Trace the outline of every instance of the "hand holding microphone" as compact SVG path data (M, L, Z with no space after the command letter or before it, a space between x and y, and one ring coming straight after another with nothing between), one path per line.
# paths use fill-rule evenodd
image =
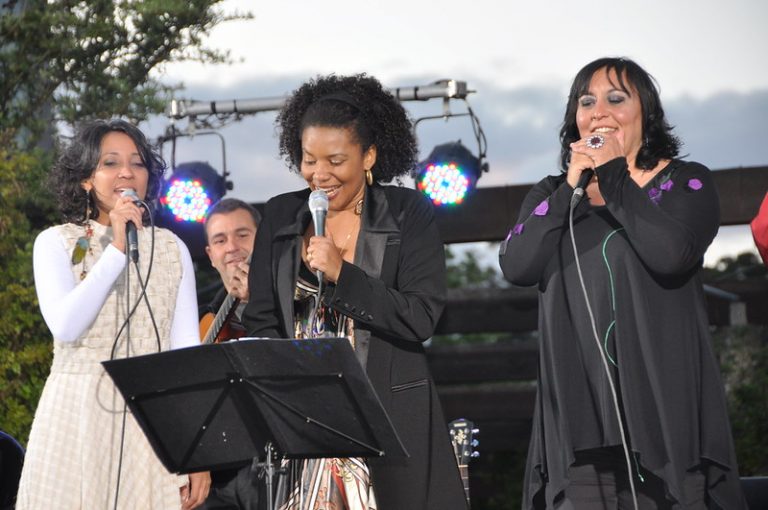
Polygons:
M575 207L583 197L587 186L594 175L594 168L600 165L603 161L598 156L600 151L606 144L606 137L599 133L595 133L569 145L571 148L570 164L568 170L567 181L574 189L570 204L571 208ZM612 144L615 142L615 137L610 137Z
M577 154L582 154L590 158L593 162L593 168L598 167L618 157L626 156L623 140L623 134L611 132L594 132L586 134L584 137L569 145L573 155Z
M587 168L582 171L580 175L572 196L571 201L571 207L575 207L582 198L584 196L586 188L589 182L592 178L594 174L594 170L591 168Z
M311 213L315 232L315 236L324 237L325 233L325 224L329 203L326 192L318 189L311 192L308 201L309 208ZM311 242L307 249L307 260L310 266L313 267L312 261ZM323 271L316 269L316 274L319 283L323 281Z
M323 278L334 283L338 280L344 260L342 254L344 246L340 248L336 246L332 233L326 226L326 217L328 209L328 199L326 193L321 190L315 190L310 195L308 202L315 229L315 235L310 238L307 247L307 265L316 271L318 281L322 282ZM345 245L354 232L350 231L346 236Z
M128 188L122 192L113 209L109 212L110 222L113 228L114 239L113 244L122 251L127 251L132 261L136 262L138 259L138 247L137 226L141 229L142 223L142 212L139 206L143 204L134 189Z
M621 134L594 132L570 144L571 155L567 179L568 183L575 188L571 201L571 207L575 207L584 195L587 186L594 175L594 169L618 157L624 156L623 136Z

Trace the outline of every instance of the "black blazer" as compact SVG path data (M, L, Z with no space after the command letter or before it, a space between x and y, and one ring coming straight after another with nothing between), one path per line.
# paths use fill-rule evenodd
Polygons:
M344 262L336 285L330 285L323 296L324 303L355 320L356 352L393 423L410 457L400 461L388 458L368 460L380 510L465 510L467 506L440 403L428 367L422 343L432 335L443 308L446 282L444 250L434 219L432 207L422 195L411 189L376 185L367 187L355 255L355 264ZM309 189L273 197L266 205L264 218L258 230L249 275L250 300L243 314L243 321L250 336L293 337L293 296L301 260L302 236L311 221L307 203Z

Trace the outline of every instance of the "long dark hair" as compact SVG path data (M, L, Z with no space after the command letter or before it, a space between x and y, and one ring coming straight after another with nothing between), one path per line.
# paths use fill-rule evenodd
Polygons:
M53 167L49 180L57 199L58 206L65 221L81 224L87 220L85 213L88 202L91 207L91 219L97 219L99 212L91 195L82 188L81 183L92 175L97 167L101 154L101 142L108 133L121 132L130 137L135 144L140 157L148 172L148 183L145 201L149 204L159 196L166 164L155 147L150 144L142 131L129 122L119 119L111 120L95 120L81 126L61 153Z
M279 149L292 171L299 172L302 158L301 138L305 128L315 126L349 128L364 152L373 145L377 149L376 162L372 169L374 182L389 182L394 178L409 173L416 164L417 146L409 116L398 100L390 93L384 89L377 79L363 74L348 76L330 75L309 80L295 90L275 120L279 134Z
M637 167L643 169L653 169L661 159L671 159L678 155L681 144L679 138L672 133L673 129L666 120L655 79L635 62L623 57L607 57L598 59L584 66L577 74L572 84L560 134L561 148L560 162L563 171L567 171L570 158L570 144L580 139L576 118L579 98L588 92L590 81L596 72L603 69L609 73L614 71L619 83L613 85L631 95L629 84L636 90L642 107L642 131L644 139L635 161Z

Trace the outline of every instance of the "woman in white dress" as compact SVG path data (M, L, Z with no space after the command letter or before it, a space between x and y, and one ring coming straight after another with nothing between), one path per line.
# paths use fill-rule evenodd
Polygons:
M121 119L88 123L76 134L52 170L51 180L65 223L43 231L34 243L33 261L36 289L43 317L53 336L54 361L35 414L15 508L20 510L59 509L191 509L205 501L211 481L208 472L180 476L169 473L160 462L100 362L105 360L151 353L163 350L198 345L197 303L191 258L185 245L170 231L156 228L153 241L150 227L144 227L145 212L123 191L133 189L141 200L150 201L159 194L165 163L140 130ZM135 265L126 262L126 224L131 221L138 229L139 260ZM130 328L125 327L128 305L133 306L141 294L139 276L146 281L146 295L130 318ZM147 280L150 259L153 267Z

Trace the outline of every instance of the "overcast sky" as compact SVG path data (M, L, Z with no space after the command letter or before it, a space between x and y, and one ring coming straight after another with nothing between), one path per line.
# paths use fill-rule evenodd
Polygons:
M602 56L626 56L635 60L658 79L665 111L684 142L683 154L714 169L768 164L768 4L765 0L699 1L652 0L602 3L555 0L532 2L476 0L472 2L412 0L408 1L288 0L273 2L224 0L224 11L250 11L255 19L219 26L208 42L213 47L230 50L239 63L229 66L205 66L189 63L167 66L161 79L186 86L177 97L210 101L282 96L316 74L367 72L389 87L424 85L445 78L466 81L475 92L469 99L487 135L490 172L479 181L480 186L531 183L557 171L558 134L570 82L582 65ZM273 125L274 113L260 113L219 130L226 140L226 160L234 186L230 196L261 202L278 193L305 186L278 158ZM417 131L424 157L438 143L460 139L474 152L476 148L467 118L421 122ZM710 265L725 254L734 255L753 247L748 227L725 227L704 260ZM175 161L204 160L221 169L221 144L213 136L180 141ZM415 118L442 113L440 100L404 104ZM144 126L150 136L160 135L168 121L159 117ZM458 101L450 109L458 113L465 110Z

